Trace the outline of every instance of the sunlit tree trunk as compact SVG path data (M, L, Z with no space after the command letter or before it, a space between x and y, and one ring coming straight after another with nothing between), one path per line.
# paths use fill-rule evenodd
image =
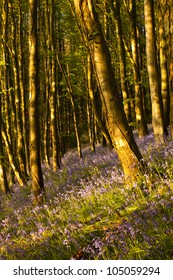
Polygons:
M49 87L50 91L49 95L50 105L50 126L51 134L52 150L53 170L56 171L58 166L60 169L60 162L59 153L58 140L57 113L56 115L57 107L57 99L56 84L57 86L56 79L56 64L55 43L55 38L54 34L55 24L55 17L54 13L55 11L54 0L50 1L46 0L45 12L46 16L46 29L47 41L46 39L48 51L47 52L47 65L48 69L47 73L49 78Z
M66 129L64 126L64 115L67 113L64 113L64 102L66 98L64 95L62 99L63 92L63 88L62 81L63 75L60 68L59 64L57 62L57 72L56 76L57 86L57 93L56 91L57 97L57 114L56 116L57 120L58 130L59 148L60 158L65 154L66 150L65 143L64 132ZM55 18L56 26L56 42L55 46L56 52L58 55L60 61L62 60L63 50L63 25L61 25L61 20L63 17L63 15L60 8L61 4L60 2L57 2L56 5L57 10Z
M91 102L88 94L87 103L87 114L88 126L88 130L89 140L92 153L93 152L95 152L95 138L94 123L94 116L92 107Z
M87 75L88 83L88 90L92 106L95 118L100 129L104 137L111 147L112 145L112 141L109 133L106 127L103 122L98 109L97 103L95 99L96 99L94 93L93 76L93 68L91 58L89 54L88 56L88 71Z
M173 39L173 5L172 1L169 1L169 80L170 98L170 122L171 130L172 140L173 138L173 43L172 45Z
M158 33L159 46L160 62L161 82L161 91L163 103L164 115L164 121L167 128L169 125L170 119L169 121L170 113L170 95L169 91L168 62L168 50L169 46L168 37L168 29L167 25L168 19L168 9L166 4L165 6L165 1L161 0L159 0L157 4L158 10L157 14L158 22Z
M44 128L43 136L44 148L44 159L47 166L48 167L50 167L50 156L49 152L50 138L50 134L49 119L50 115L49 100L49 73L47 63L48 58L46 55L45 62L45 111Z
M41 166L40 157L40 134L39 129L40 131L39 120L39 109L38 111L39 105L38 101L39 95L38 66L38 50L37 27L37 0L29 0L29 119L30 141L30 167L32 183L32 189L34 197L34 202L37 204L42 202L42 191L44 190L44 186Z
M9 10L7 1L3 0L1 4L2 4L1 22L2 37L0 38L1 50L2 59L3 63L1 66L1 72L0 70L1 75L0 80L2 92L2 109L4 120L8 140L12 148L16 148L16 138L18 138L13 136L16 134L15 105L13 101L14 99L14 93L12 89L13 87L12 82L11 65L9 51L10 46L8 32L8 28L10 20L9 15ZM10 163L8 167L9 177L9 185L13 184L14 180L14 172L13 172L11 164ZM6 145L6 149L7 151L7 147ZM13 149L14 151L17 149ZM7 153L8 155L8 150Z
M158 71L157 58L156 51L155 36L154 15L154 4L153 0L144 0L144 9L145 21L146 43L147 65L149 80L151 98L152 106L152 123L155 136L156 140L159 141L163 141L163 136L166 130L165 128L163 116L163 105L161 95L160 80Z
M93 83L93 75L92 66L91 62L90 55L88 55L88 59L87 64L88 62L88 69L87 67L88 73L87 71L88 88L88 92L87 105L87 109L88 125L88 129L90 145L92 151L95 152L95 136L94 115L92 103L90 97L90 95L93 95L94 88Z
M143 159L134 139L132 132L128 124L124 111L122 101L118 93L113 71L112 69L110 53L105 40L97 14L93 6L93 1L89 0L84 0L82 1L78 0L74 0L75 10L80 22L83 31L88 39L88 43L90 47L90 52L97 80L98 87L103 98L106 110L106 119L108 126L109 131L112 141L114 148L117 153L123 169L125 176L126 182L136 182L141 171L139 166L139 162Z
M17 180L19 184L19 185L23 187L25 184L25 179L23 177L19 168L19 164L18 166L17 161L13 154L12 149L12 147L10 141L9 141L7 133L5 127L2 117L0 115L1 119L0 118L1 126L1 131L3 140L5 144L6 149L9 161L10 164Z
M19 167L23 176L26 176L26 172L24 156L24 151L23 130L23 124L21 106L21 95L19 77L19 70L18 49L18 45L17 38L18 38L17 34L18 32L15 20L15 12L14 10L12 1L10 0L10 4L11 24L11 32L12 36L11 51L11 57L13 65L12 64L13 69L14 89L15 106L16 112L16 118L17 138L17 146L16 157L18 157Z
M6 161L5 158L2 139L2 135L1 118L0 120L0 188L3 192L8 193L10 193L10 191L8 183L6 171L5 166ZM1 115L1 93L0 95L0 117ZM0 76L1 78L1 74Z
M10 189L9 189L7 177L5 168L5 164L4 157L5 157L3 151L2 140L2 136L0 131L0 189L1 189L3 193L10 193Z
M8 50L7 44L8 36L8 32L7 32L9 20L8 17L8 3L4 0L3 0L2 5L2 13L1 18L2 26L1 24L2 32L2 36L0 40L1 46L1 53L2 57L3 65L1 65L1 87L4 98L4 108L6 127L7 133L10 140L11 142L11 121L9 101L8 81L8 72L9 67Z
M143 137L148 134L148 132L147 123L145 118L143 102L143 98L142 93L143 95L142 87L140 63L139 55L138 40L137 32L136 13L136 0L131 0L131 8L129 11L129 16L131 24L132 31L131 34L131 39L132 59L133 65L134 79L135 99L135 105L136 123L138 131L139 137Z
M120 12L120 2L119 0L113 1L114 0L109 0L110 2L111 8L113 12L114 18L116 22L116 31L118 46L119 59L120 67L120 71L121 87L123 99L125 113L129 123L133 122L132 121L131 110L130 102L130 98L127 83L126 61L125 49L124 47L122 29L122 22Z
M22 147L24 152L24 160L26 172L29 177L30 172L29 167L29 153L28 130L27 115L26 108L27 108L26 104L28 100L28 95L26 90L26 86L24 78L24 69L25 65L24 60L24 50L23 52L24 45L23 26L23 20L22 7L20 1L21 0L18 0L18 6L19 4L18 11L18 57L19 77L19 86L21 94L21 107L22 125L23 123L22 130L23 140L24 146Z
M43 39L44 45L45 54L44 59L44 70L45 82L44 111L45 111L44 118L43 140L43 144L44 156L43 157L45 161L47 167L50 168L51 165L50 160L50 150L51 142L50 123L50 73L51 69L50 60L50 52L51 54L50 45L50 30L49 17L48 13L47 0L45 3L44 12L42 18L42 23L44 27L45 32L43 33L44 41Z

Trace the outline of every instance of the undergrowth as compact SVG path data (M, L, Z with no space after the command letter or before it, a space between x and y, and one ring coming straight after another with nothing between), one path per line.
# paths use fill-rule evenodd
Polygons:
M173 259L173 143L169 141L163 145L156 145L152 134L141 140L137 138L138 144L150 171L142 179L144 187L142 192L137 183L131 188L123 184L123 177L118 160L114 151L98 146L95 153L90 152L89 147L83 149L84 159L78 159L76 151L72 150L67 153L62 161L62 169L54 173L43 165L43 169L46 192L44 203L40 206L33 206L29 185L23 188L13 185L13 196L0 195L0 259L58 259L135 259Z

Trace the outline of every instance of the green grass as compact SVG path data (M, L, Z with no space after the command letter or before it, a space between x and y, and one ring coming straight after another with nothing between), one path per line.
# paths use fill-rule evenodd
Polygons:
M96 259L173 259L173 198L172 191L173 187L172 178L172 163L168 164L165 179L161 173L150 176L152 180L145 181L145 188L150 190L145 197L137 184L133 190L123 184L116 169L108 160L106 164L104 161L94 166L88 166L88 162L82 166L81 163L70 176L66 167L56 174L52 175L52 171L46 171L46 198L44 204L40 206L34 206L31 201L29 194L29 188L17 188L14 195L10 197L1 196L1 210L0 215L1 221L0 240L1 244L0 249L0 259Z

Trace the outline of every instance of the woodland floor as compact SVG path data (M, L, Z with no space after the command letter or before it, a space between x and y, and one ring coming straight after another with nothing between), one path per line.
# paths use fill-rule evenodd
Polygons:
M71 150L63 157L61 169L55 173L49 168L43 165L43 171L46 191L44 203L40 206L33 206L30 191L30 182L25 188L20 188L17 184L12 187L13 191L13 196L5 196L1 193L0 200L0 259L87 259L173 259L173 142L169 139L163 144L156 144L152 133L143 139L135 138L148 165L150 172L141 177L142 191L140 187L141 183L134 185L132 189L123 184L123 176L117 156L113 150L97 146L94 154L89 147L82 147L83 159L79 159L75 149Z

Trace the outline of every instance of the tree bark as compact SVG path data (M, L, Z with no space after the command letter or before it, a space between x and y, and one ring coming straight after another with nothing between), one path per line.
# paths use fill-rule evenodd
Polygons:
M170 0L169 2L169 81L170 99L170 120L171 134L173 140L173 48L172 44L173 40L173 4Z
M13 154L11 145L9 140L8 137L4 124L2 117L0 115L1 129L2 137L4 141L6 148L7 153L9 160L9 162L13 171L20 186L22 187L24 186L26 182L25 181L25 177L24 179L19 168L19 166L16 160L16 159Z
M29 58L29 118L30 140L30 167L32 183L32 189L34 197L34 204L38 204L42 202L42 191L44 190L44 186L41 166L40 157L40 134L39 129L40 131L39 120L39 109L38 111L39 105L38 100L39 96L39 92L38 69L38 50L37 27L37 0L29 0Z
M25 156L24 152L23 129L23 123L21 105L21 96L19 76L19 60L18 49L21 48L17 46L17 32L18 32L15 20L13 5L12 1L10 0L11 23L12 42L10 55L11 54L13 72L14 86L14 92L15 106L16 118L17 138L17 148L16 157L18 157L19 167L23 176L26 176Z
M167 8L167 4L165 7L165 1L161 0L159 0L157 4L158 11L157 13L158 23L158 27L159 53L160 63L161 89L161 93L163 102L164 118L164 122L166 127L168 127L170 122L170 98L169 87L168 82L169 84L168 69L168 62L167 64L168 58L168 45L169 43L167 39L168 38L167 33L167 31L165 27L167 19L168 12Z
M131 128L129 127L123 107L122 101L120 96L118 93L113 71L111 63L111 59L110 55L101 27L98 17L93 5L93 1L89 0L84 0L82 1L78 0L74 0L74 4L76 13L80 21L82 28L89 45L91 58L94 68L98 86L104 102L106 110L106 120L108 125L108 129L111 137L114 148L117 153L123 169L126 181L130 183L136 182L141 171L139 166L139 162L141 162L142 158L141 154L134 139Z
M155 37L154 16L154 5L153 0L144 0L144 11L145 21L146 43L147 65L147 66L149 78L150 92L151 96L152 108L152 123L155 137L158 142L162 141L163 143L163 136L166 131L165 124L164 126L163 111L163 105L161 95L161 90L159 76L156 51Z
M120 68L120 72L121 88L123 99L124 108L128 122L130 123L132 122L132 118L130 101L130 97L127 84L127 80L126 63L125 46L124 48L122 29L122 24L120 12L120 1L118 0L115 1L111 0L110 1L111 8L116 22L116 31L118 47L119 58Z
M70 75L68 63L66 66L66 70L64 70L59 59L59 57L60 56L56 55L58 64L62 73L63 76L65 80L66 86L67 84L67 91L71 102L72 108L73 118L74 124L74 128L76 137L77 145L77 149L79 157L81 158L83 157L82 153L81 144L79 133L77 118L76 110L74 101L72 85L71 86Z
M18 10L19 14L18 25L18 57L19 77L19 86L21 94L21 107L22 125L23 123L22 129L23 139L24 147L23 148L25 157L24 155L26 173L29 177L30 174L29 165L29 148L28 138L29 130L28 132L27 113L27 108L26 104L28 99L28 95L26 91L26 87L24 77L24 71L25 67L23 50L24 46L23 29L22 31L23 23L22 7L20 1L21 0L18 0L18 4L19 6Z
M49 87L50 91L49 95L50 105L50 121L51 136L52 148L53 166L53 170L56 171L58 166L59 169L60 167L60 163L58 141L57 113L56 115L57 108L57 104L56 81L56 62L55 45L54 26L55 28L54 1L55 0L51 0L49 4L47 0L45 8L46 20L47 42L48 51L47 54L48 58L47 59L47 65L48 69L47 73L49 73Z
M8 183L7 176L5 168L5 158L3 146L2 139L2 131L1 133L2 129L1 116L1 93L0 96L0 187L2 191L6 193L10 193L9 185ZM1 74L0 76L1 78Z
M95 118L100 129L103 135L107 142L112 148L112 141L108 131L106 127L103 122L98 110L95 98L94 91L93 80L92 82L93 76L93 68L91 58L89 53L88 55L88 73L87 77L88 83L88 90L92 106Z
M142 86L141 76L140 61L139 57L138 38L137 33L136 12L136 0L131 0L131 8L129 12L129 16L131 23L132 32L131 33L131 41L132 57L133 65L134 79L135 99L135 110L136 124L138 132L139 137L143 137L148 134L148 131L147 122L145 118L143 102L143 98L142 93L143 95Z

